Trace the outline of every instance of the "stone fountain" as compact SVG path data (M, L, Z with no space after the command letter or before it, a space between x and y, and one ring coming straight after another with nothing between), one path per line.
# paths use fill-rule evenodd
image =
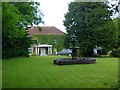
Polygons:
M75 35L74 34L71 36L71 40L70 41L72 45L73 46L69 48L72 49L72 58L68 58L56 59L54 60L54 64L61 65L75 64L92 64L96 63L96 59L92 58L84 57L82 58L78 57L78 51L79 47L76 46L76 44L77 40Z
M76 46L76 41L77 43L76 36L74 34L71 36L71 40L70 41L72 45L73 46L69 48L72 49L72 60L76 60L78 55L78 51L79 47Z

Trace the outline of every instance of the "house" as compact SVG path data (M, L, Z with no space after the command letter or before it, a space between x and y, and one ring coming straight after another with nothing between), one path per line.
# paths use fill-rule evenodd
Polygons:
M31 50L32 48L32 53L37 54L35 55L40 55L44 56L48 54L55 54L63 48L64 38L64 32L53 26L45 26L43 27L34 27L28 28L28 36L31 37L34 42L34 45L33 43Z

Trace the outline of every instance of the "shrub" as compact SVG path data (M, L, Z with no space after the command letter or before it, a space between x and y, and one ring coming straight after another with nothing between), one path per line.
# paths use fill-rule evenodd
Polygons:
M32 56L36 56L35 52L34 54L33 52Z
M110 54L111 56L116 57L120 57L120 47L118 48L114 48Z
M118 53L118 57L120 57L120 46L117 50Z

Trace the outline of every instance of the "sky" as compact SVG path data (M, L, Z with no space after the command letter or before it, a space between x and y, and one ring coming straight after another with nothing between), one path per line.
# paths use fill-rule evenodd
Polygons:
M39 2L40 2L40 7L39 7L42 12L44 16L43 17L43 21L46 23L42 24L39 24L39 26L54 26L64 32L66 32L65 28L63 24L63 20L65 19L64 16L67 12L68 10L68 4L73 1L75 0L33 0ZM114 3L115 0L108 0Z
M68 4L72 1L74 0L40 0L40 6L39 8L42 10L43 16L44 14L43 21L45 22L44 25L43 24L39 24L39 26L50 26L54 26L64 32L66 32L65 28L63 24L64 16L65 13L66 15L68 8ZM39 2L39 0L34 0L38 2Z

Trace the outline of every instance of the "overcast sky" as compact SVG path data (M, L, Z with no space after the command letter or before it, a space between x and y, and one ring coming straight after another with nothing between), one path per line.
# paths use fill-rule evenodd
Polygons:
M68 9L68 4L73 1L75 0L33 0L39 2L40 2L40 10L41 8L43 15L44 13L43 21L45 22L44 25L42 24L39 25L42 26L55 26L56 27L64 32L66 32L65 29L64 24L63 26L64 14L66 14ZM108 0L111 1L117 1L115 0Z
M45 22L44 25L42 24L39 25L42 26L54 26L61 30L65 32L65 28L63 24L64 16L65 12L66 13L68 9L68 3L69 3L74 0L40 0L40 9L41 9L44 15L43 20ZM39 0L34 0L38 2L39 2Z

